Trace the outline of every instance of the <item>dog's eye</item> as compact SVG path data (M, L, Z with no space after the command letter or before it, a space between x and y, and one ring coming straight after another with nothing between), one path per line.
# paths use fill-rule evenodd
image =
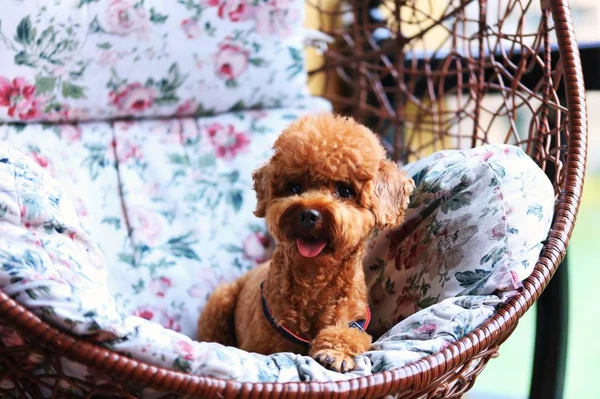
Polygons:
M303 189L301 185L297 183L292 183L288 185L288 190L291 194L296 195L298 195L302 193L303 191Z
M348 185L343 183L339 183L337 186L336 191L336 195L342 198L350 198L354 196L355 196L355 194L354 189L350 186Z

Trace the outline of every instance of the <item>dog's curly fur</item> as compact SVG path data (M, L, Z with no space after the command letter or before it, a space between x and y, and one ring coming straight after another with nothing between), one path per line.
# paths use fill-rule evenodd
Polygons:
M366 244L374 228L385 229L402 223L414 183L388 159L380 141L370 130L351 119L330 114L303 117L290 125L275 142L273 158L253 173L254 185L258 200L255 216L265 217L270 232L278 243L271 261L259 266L232 283L222 285L211 295L198 323L199 340L217 342L264 354L288 351L306 355L306 348L279 335L266 320L262 310L260 285L264 280L264 294L275 320L296 333L311 339L308 354L328 368L342 372L354 369L354 357L370 348L371 338L367 333L349 327L349 322L366 318L367 294L362 265ZM307 236L327 242L325 249L316 257L302 257L296 241ZM317 210L323 217L308 232L299 224L299 213L307 209ZM340 186L350 188L350 198L342 198ZM292 184L296 190L289 191Z

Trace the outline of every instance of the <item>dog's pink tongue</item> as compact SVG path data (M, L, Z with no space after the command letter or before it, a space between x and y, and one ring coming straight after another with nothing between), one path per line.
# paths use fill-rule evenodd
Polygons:
M310 258L317 256L323 250L326 245L326 241L323 240L307 241L303 239L297 239L297 245L298 249L301 255L305 257Z

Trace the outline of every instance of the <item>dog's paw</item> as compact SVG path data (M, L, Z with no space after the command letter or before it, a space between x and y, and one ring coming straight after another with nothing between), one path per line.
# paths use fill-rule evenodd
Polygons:
M361 330L344 326L331 326L325 328L319 332L315 338L311 341L309 355L322 365L331 370L344 373L355 369L355 357L369 350L371 342L371 336Z
M330 370L343 373L354 370L355 364L354 357L348 355L342 352L329 349L327 350L318 351L313 354L313 358L322 365L326 368Z

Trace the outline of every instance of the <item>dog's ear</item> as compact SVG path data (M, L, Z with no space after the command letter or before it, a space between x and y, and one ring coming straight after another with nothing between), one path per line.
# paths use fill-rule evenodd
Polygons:
M373 182L372 191L372 209L375 216L377 227L382 230L397 226L402 223L409 202L409 198L414 188L414 182L404 171L400 170L393 161L385 160L380 163L378 173Z
M257 201L256 210L255 208L254 215L257 217L265 217L267 204L269 200L270 194L270 187L269 183L270 179L269 172L269 165L267 164L259 168L254 171L252 175L253 181L253 187L256 193Z

